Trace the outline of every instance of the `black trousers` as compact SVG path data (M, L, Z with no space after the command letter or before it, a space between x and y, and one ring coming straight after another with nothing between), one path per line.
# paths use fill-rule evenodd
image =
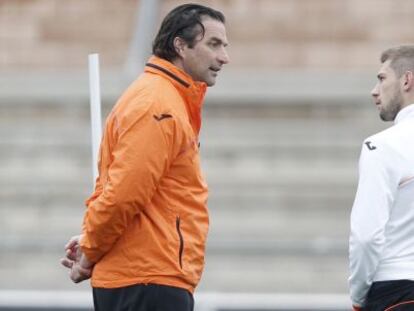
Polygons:
M367 296L367 301L363 311L414 311L414 281L408 280L397 280L393 281L388 281L374 282L371 287Z
M185 289L163 285L151 284L146 285L141 284L131 286L113 289L97 288L93 288L93 298L95 311L194 311L194 302L193 295Z

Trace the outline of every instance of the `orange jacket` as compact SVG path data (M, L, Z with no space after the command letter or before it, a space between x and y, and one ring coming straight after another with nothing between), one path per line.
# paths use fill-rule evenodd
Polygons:
M84 216L83 231L84 236L80 243L82 250L90 261L95 262L91 281L93 287L114 288L140 283L144 284L151 283L174 286L193 291L200 279L204 265L205 244L208 230L207 187L201 172L198 145L198 137L201 124L201 108L206 88L204 83L195 82L184 72L167 61L153 56L145 67L145 71L123 94L108 117L100 150L99 173L94 194L86 201L87 209Z

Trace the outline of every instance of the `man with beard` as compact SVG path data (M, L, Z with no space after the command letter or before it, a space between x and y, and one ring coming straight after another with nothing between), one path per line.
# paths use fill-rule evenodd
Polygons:
M351 215L351 228L349 245L350 267L349 283L351 299L355 310L372 311L381 311L414 310L414 104L414 46L401 46L385 50L380 57L382 65L377 76L378 81L371 93L382 121L395 121L393 126L366 139L363 144L359 164L359 183Z

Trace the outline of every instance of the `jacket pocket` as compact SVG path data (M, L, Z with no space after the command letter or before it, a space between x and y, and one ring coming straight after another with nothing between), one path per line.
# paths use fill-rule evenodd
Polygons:
M180 226L180 218L178 215L176 218L176 227L179 238L179 264L181 269L183 268L182 263L182 258L184 247L184 241Z

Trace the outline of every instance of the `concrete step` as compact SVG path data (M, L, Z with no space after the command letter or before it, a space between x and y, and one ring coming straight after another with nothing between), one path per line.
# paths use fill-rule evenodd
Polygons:
M263 184L276 182L280 184L315 182L317 176L341 183L353 180L357 167L358 151L354 149L352 160L341 161L337 159L325 162L323 158L316 160L278 159L270 156L253 158L243 157L227 157L223 159L202 159L203 170L211 184L218 183L223 184L245 182ZM2 181L22 183L35 181L40 182L54 181L67 182L73 182L78 181L82 183L90 173L92 160L88 157L79 158L76 154L69 152L64 155L64 150L58 150L57 154L49 157L39 155L32 158L29 153L26 157L9 158L3 162L4 166L0 167L0 175ZM85 155L89 152L84 150ZM228 175L231 171L232 175Z
M203 291L226 292L277 292L286 293L290 292L305 293L335 293L347 291L347 256L324 255L320 256L296 256L280 254L268 256L262 254L226 255L220 255L210 254L207 249L206 260L206 266L198 290ZM5 289L71 289L88 290L89 285L87 281L80 284L75 285L68 280L67 270L59 265L59 259L64 255L62 250L49 253L39 252L6 252L0 258L0 288Z
M264 256L264 254L215 256L211 255L207 252L206 263L206 268L200 286L199 290L212 290L220 292L230 292L237 288L238 291L247 292L273 292L332 293L347 292L347 279L348 275L347 256L295 256L280 254L273 256Z
M261 120L253 119L226 121L218 119L206 120L203 125L200 140L210 147L230 145L237 147L249 147L279 145L308 145L312 143L316 145L331 144L344 145L358 143L367 136L383 128L378 126L373 129L374 125L368 126L361 120L354 122L352 127L348 126L351 121L347 120L332 122L322 122L318 120L297 120L290 122L281 122L277 120ZM25 119L15 122L9 119L1 123L0 127L2 131L0 135L0 142L9 144L32 143L40 142L46 144L90 144L90 129L89 120L75 120L71 117L50 121L43 119L36 120L30 119Z
M259 241L300 240L306 241L322 238L336 238L341 239L345 238L349 226L348 221L352 204L351 199L347 207L339 208L335 205L330 209L324 207L314 208L305 207L290 208L286 206L263 206L259 204L247 207L235 205L221 206L214 205L210 207L211 233L212 239ZM81 226L83 214L85 209L81 201L76 204L52 207L30 206L22 206L13 210L5 208L1 210L1 236L6 240L14 239L22 244L25 239L29 244L42 245L44 240L55 240L59 237L66 237L79 231Z

